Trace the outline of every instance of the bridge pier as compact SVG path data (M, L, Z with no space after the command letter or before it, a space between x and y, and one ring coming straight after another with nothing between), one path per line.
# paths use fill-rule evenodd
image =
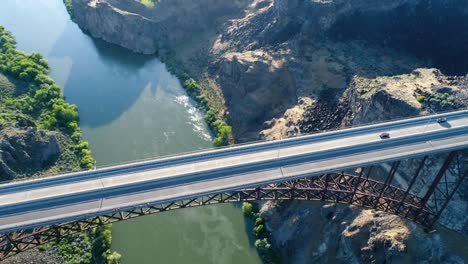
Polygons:
M386 179L384 185L379 193L379 194L376 200L375 201L374 209L377 209L378 206L381 205L380 201L382 197L382 196L387 189L391 182L399 166L400 162L401 161L395 161L397 162L393 162L393 163ZM386 205L386 210L388 210L389 206L390 203L388 201Z
M436 175L429 188L422 199L418 210L415 216L416 220L420 221L421 217L420 217L422 212L429 200L435 194L434 190L435 191L440 181L444 175L451 162L456 154L456 152L450 152ZM427 215L425 215L423 221L426 221Z
M407 188L400 203L399 203L395 213L399 214L400 212L400 210L412 188L419 176L425 164L427 157L428 156L424 156L422 160L420 161L419 165L416 170L415 174L412 177L410 183Z

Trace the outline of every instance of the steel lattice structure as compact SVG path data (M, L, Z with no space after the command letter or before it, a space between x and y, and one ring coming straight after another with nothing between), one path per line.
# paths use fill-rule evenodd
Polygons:
M7 234L0 235L0 260L4 259L19 253L54 240L92 228L99 226L151 214L179 209L216 204L263 200L287 200L320 201L353 205L377 210L397 215L415 222L429 228L434 225L462 182L468 176L468 165L461 152L449 152L442 164L433 177L421 176L423 168L427 166L427 157L417 160L417 165L406 188L397 187L392 183L402 161L394 161L384 180L376 180L372 178L375 166L357 169L355 174L342 172L338 173L333 173L261 186L254 188L225 192L164 204L147 205L143 207L138 207L79 221L48 226ZM428 187L421 192L425 195L414 195L412 190L417 182L421 182Z

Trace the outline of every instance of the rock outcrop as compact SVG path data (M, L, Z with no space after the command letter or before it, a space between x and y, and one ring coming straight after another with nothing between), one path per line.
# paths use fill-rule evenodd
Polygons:
M453 110L468 105L468 76L446 76L436 69L415 69L412 73L408 74L392 76L383 76L372 79L360 77L354 77L344 96L350 109L350 116L347 117L347 125L362 124L386 120L415 116L421 113L431 114L437 112Z
M139 2L132 0L73 0L74 14L74 21L93 36L121 46L143 54L152 54L162 52L184 43L196 40L198 34L204 34L208 31L215 30L223 20L224 16L236 14L241 11L245 1L238 0L234 1L208 0L199 1L189 0L160 1L155 9L149 9Z
M395 216L371 210L362 210L358 208L326 204L320 205L304 202L266 203L261 210L273 235L275 245L288 263L328 263L332 261L344 263L464 263L468 258L465 248L458 245L452 241L467 239L468 232L468 182L464 181L439 220L441 226L437 227L437 232L428 234L421 227ZM305 110L299 127L302 133L315 131L323 125L317 120L324 120L323 116L340 117L327 124L336 128L398 118L432 113L434 109L441 111L468 107L468 76L445 76L437 69L416 69L412 73L393 76L383 76L374 78L354 77L349 86L334 108L318 108L317 101ZM424 181L417 181L411 191L422 197L427 189L427 182L431 182L446 155L431 155L426 160L427 165L419 174ZM416 161L402 161L396 175L394 185L406 188L418 164ZM374 168L373 177L384 180L390 166L385 164L381 167ZM468 151L464 151L460 163L468 165ZM454 181L456 172L449 170L447 174L449 182Z
M24 129L8 127L0 130L0 180L10 180L15 178L19 172L19 174L23 174L27 172L32 173L42 170L52 163L60 154L60 146L55 134L54 133L35 128L26 128Z
M209 84L214 91L223 96L226 117L232 126L237 142L259 138L272 139L335 128L460 108L468 105L468 59L468 2L464 0L308 0L246 0L242 1L200 0L161 0L156 7L149 9L132 0L74 0L76 22L92 35L144 54L157 53L169 66L177 65L177 74L185 74ZM400 263L464 263L468 258L467 249L453 243L462 234L468 234L466 183L461 188L441 220L442 224L458 233L439 228L437 233L428 234L413 224L392 216L358 208L295 202L264 205L263 211L274 239L274 243L287 263ZM440 163L440 157L433 157L430 161L436 165ZM408 178L402 173L400 183L404 185Z
M318 109L336 107L336 103L355 75L370 78L408 73L419 67L436 67L447 73L457 75L468 72L468 65L462 56L467 53L468 27L467 2L462 0L418 0L378 1L320 0L305 1L295 0L240 0L236 1L202 0L198 1L162 0L153 8L146 8L135 0L73 0L76 22L93 36L145 54L157 53L182 75L186 74L210 84L212 88L224 96L226 117L233 127L236 140L241 141L256 139L265 121L278 119L304 97L319 103Z
M262 216L266 217L268 229L272 231L275 245L280 251L284 263L413 263L465 263L467 255L463 246L455 245L451 241L462 239L459 235L443 230L433 233L426 233L414 224L405 221L398 217L369 210L364 210L351 206L301 202L296 201L277 204L269 202L262 206Z

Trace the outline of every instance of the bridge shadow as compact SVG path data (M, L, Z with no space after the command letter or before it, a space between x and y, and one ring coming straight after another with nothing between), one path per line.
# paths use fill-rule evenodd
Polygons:
M256 238L253 232L254 226L255 228L255 224L254 220L249 218L244 215L243 214L244 224L244 229L247 235L249 245L252 247L255 247L255 244ZM242 206L242 202L236 202L238 203L234 203L231 205L240 211L241 211Z

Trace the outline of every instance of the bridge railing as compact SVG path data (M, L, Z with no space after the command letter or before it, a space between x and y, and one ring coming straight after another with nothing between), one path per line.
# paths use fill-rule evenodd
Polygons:
M428 120L427 125L428 125L438 117L459 112L468 111L468 107L463 109L459 109L455 111L432 112L423 112L418 115L404 117L386 120L381 120L373 122L369 122L356 125L339 127L306 133L291 137L272 140L257 140L231 145L193 150L194 151L181 152L164 155L115 163L106 164L97 168L104 169L128 165L131 164L142 164L156 160L163 159L167 159L180 156L197 154L208 151L213 151L233 148L234 147L240 147L263 143L268 144L278 144L278 148L281 147L281 142L309 136L332 132L340 131L346 129L358 129L364 127L376 126L391 122L398 122L412 119L428 117L433 117ZM31 180L36 180L53 177L66 175L69 176L76 175L92 171L93 169L83 169L81 170L68 171L54 174L19 178L7 181L1 181L0 185L10 183L14 183Z

